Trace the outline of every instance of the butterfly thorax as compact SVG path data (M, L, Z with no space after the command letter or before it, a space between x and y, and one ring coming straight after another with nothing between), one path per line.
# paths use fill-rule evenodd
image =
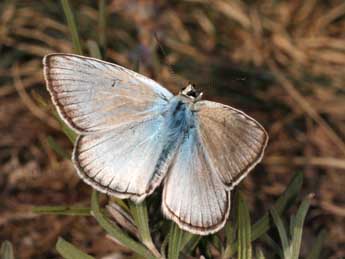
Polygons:
M168 130L169 131L175 132L179 132L179 133L184 131L192 125L189 124L194 124L193 107L194 103L191 98L184 96L180 94L172 98L169 103L166 115L166 122Z

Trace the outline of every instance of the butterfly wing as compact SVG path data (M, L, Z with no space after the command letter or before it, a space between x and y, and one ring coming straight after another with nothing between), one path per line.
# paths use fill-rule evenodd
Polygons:
M81 178L98 190L122 198L131 198L139 201L152 192L161 181L166 171L166 157L161 156L164 144L162 127L164 119L163 113L167 108L168 100L173 96L170 92L152 80L120 66L91 58L68 54L52 54L44 57L44 73L48 89L60 114L67 124L80 134L75 144L73 154L73 161Z
M243 179L262 159L268 140L268 135L262 126L256 121L244 113L229 106L214 102L206 101L202 101L195 104L195 108L197 111L198 128L201 142L205 149L208 157L211 162L213 167L225 185L231 189Z
M164 163L159 163L164 145L164 131L160 130L165 119L161 117L144 121L136 122L104 132L84 135L79 136L74 147L73 157L73 161L77 168L78 173L83 180L100 191L122 198L130 198L136 201L140 201L152 192L160 183L165 174L165 167Z
M139 120L143 120L156 114L160 113L162 108L173 95L163 87L149 78L117 65L92 58L69 54L51 54L46 56L43 61L44 67L44 71L47 87L60 114L67 124L79 133L85 133L94 132L111 129L119 125Z
M224 226L230 210L230 191L262 158L268 139L267 133L259 123L242 112L228 106L208 101L201 101L194 104L192 108L194 115L192 125L188 130L168 173L164 186L162 207L165 215L176 222L181 228L196 234L204 235L214 233Z
M196 128L190 128L186 134L183 141L171 166L164 185L162 206L163 212L167 217L173 220L183 229L196 234L204 235L214 233L223 227L229 214L230 204L230 194L225 188L218 175L213 170L205 154L205 150L200 141Z

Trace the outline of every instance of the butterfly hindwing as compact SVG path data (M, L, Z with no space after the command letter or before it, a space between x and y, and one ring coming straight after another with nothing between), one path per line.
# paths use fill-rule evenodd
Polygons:
M203 235L213 233L217 231L223 227L229 213L230 205L230 194L225 188L219 177L213 170L205 154L204 149L200 142L196 128L192 126L185 135L183 141L177 152L174 160L166 177L163 193L162 209L164 214L169 218L175 221L181 228L193 233Z
M162 117L159 117L141 122L137 122L104 132L79 136L76 142L73 154L73 160L82 179L100 191L122 198L130 198L136 201L142 200L158 186L165 175L166 170L163 162L157 167L164 145L164 132L160 130L164 122Z

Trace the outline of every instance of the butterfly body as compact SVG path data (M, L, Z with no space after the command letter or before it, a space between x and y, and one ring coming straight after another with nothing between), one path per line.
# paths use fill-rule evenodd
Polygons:
M91 58L68 54L51 54L44 58L44 73L48 90L61 117L79 135L74 146L72 159L79 175L85 182L102 192L121 198L127 198L140 202L153 192L159 185L163 185L162 209L165 216L173 220L182 228L193 233L204 235L216 232L224 226L230 210L230 192L250 171L262 158L268 139L267 133L261 125L243 112L219 103L201 100L202 94L189 85L175 96L153 80L118 65Z

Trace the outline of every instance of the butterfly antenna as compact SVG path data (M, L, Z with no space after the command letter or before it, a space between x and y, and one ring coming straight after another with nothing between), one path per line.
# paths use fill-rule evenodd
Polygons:
M186 84L186 82L181 82L182 81L181 78L179 78L170 64L166 63L165 64L168 68L168 70L172 76L173 80L176 82L180 82L185 86ZM164 57L168 57L168 55L163 46L157 34L157 32L154 32L154 37L158 45L158 46Z

